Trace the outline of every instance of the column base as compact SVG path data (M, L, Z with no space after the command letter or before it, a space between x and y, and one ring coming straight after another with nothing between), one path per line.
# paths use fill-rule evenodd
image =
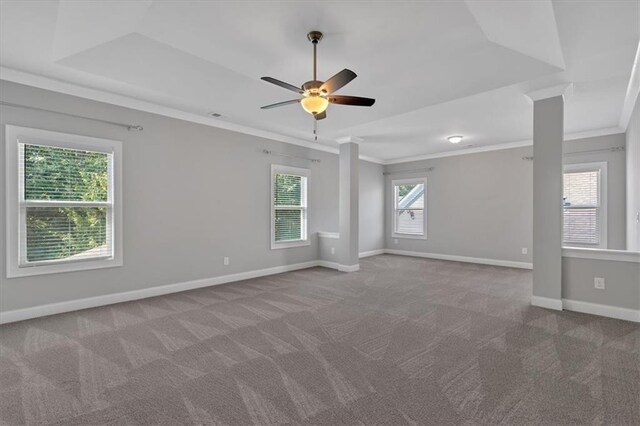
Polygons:
M563 304L561 299L556 299L538 296L532 295L531 300L531 304L534 306L561 311L563 308Z
M359 264L351 265L343 265L339 264L338 267L338 271L345 272L355 272L360 270L360 266Z

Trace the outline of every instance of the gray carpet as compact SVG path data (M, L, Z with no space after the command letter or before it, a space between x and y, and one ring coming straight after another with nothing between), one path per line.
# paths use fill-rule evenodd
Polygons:
M348 274L317 268L7 325L0 328L0 424L101 424L225 424L232 425L301 424L347 425L462 424L640 424L640 325L570 312L555 312L530 306L531 271L385 255L361 260L362 272Z

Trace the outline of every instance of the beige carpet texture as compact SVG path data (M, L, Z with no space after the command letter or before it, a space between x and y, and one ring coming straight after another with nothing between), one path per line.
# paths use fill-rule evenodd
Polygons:
M0 425L270 425L499 425L539 424L640 425L640 324L569 312L558 312L530 306L531 271L388 255L361 259L361 272L341 273L320 267L0 326Z

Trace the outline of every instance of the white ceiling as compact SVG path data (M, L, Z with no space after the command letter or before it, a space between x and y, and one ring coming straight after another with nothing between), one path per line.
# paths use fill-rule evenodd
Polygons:
M638 1L535 1L361 2L295 2L90 1L1 1L0 65L5 69L17 70L157 104L203 117L212 124L239 125L324 146L333 146L337 137L349 135L364 138L359 148L364 155L389 161L463 149L527 140L532 137L532 106L523 95L527 91L566 82L574 82L574 91L566 101L565 132L574 133L618 127L640 33L640 9ZM318 48L319 78L324 80L345 67L354 70L359 76L338 93L377 98L372 109L330 105L327 119L319 123L320 141L312 142L312 118L296 105L261 111L259 106L294 98L295 94L259 80L265 74L297 85L311 79L312 50L305 33L314 28L326 34ZM462 134L466 139L458 146L447 143L447 135ZM210 111L223 114L222 123L206 116Z

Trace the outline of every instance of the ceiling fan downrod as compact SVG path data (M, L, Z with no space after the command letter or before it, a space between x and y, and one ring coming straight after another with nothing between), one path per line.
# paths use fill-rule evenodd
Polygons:
M313 46L313 81L317 81L317 45L323 37L322 32L318 31L312 31L307 34L308 40L312 42Z

